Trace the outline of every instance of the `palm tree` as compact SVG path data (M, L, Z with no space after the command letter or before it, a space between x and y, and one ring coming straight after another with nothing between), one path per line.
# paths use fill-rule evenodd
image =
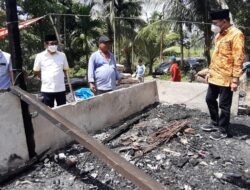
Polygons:
M250 29L245 27L249 27L250 25L250 2L246 0L233 1L225 0L231 12L234 19L234 21L237 25L244 26L244 27L240 27L240 28L244 33L246 37L245 45L246 47L246 52L249 56L250 52L250 37L249 39L250 33Z
M160 24L159 19L160 14L156 12L152 15L150 23L139 31L135 39L135 51L137 55L144 58L146 62L146 63L149 67L149 74L152 74L153 65L155 61L159 58L160 52L160 44L161 38L160 40L159 30L165 31L164 32L163 41L163 45L166 49L167 48L175 44L179 39L179 35L178 34L169 32L169 30L168 25L164 22L161 28Z
M173 1L168 1L166 5L166 11L168 14L168 18L175 20L184 21L188 20L196 22L204 23L206 24L195 24L204 34L205 43L204 48L204 54L207 58L209 64L210 62L210 57L211 41L212 33L210 29L210 25L205 23L210 23L209 22L209 13L211 9L215 7L219 7L219 6L216 0L171 0ZM181 33L182 33L184 24L181 22L179 22L179 28Z
M144 22L140 19L135 19L131 18L132 17L137 17L141 15L142 5L141 7L142 2L141 1L121 0L102 0L104 1L102 2L106 4L106 13L110 13L110 2L114 1L113 2L114 7L113 9L115 17L114 22L116 23L111 23L110 20L108 24L109 28L109 32L111 33L110 29L112 29L112 24L115 26L115 34L117 42L118 46L118 51L117 55L119 63L121 59L121 55L122 47L121 49L122 41L123 40L127 40L133 44L133 40L136 35L136 34L135 30L140 26L144 24Z
M76 48L76 52L81 52L81 54L86 56L85 57L85 61L82 55L81 57L80 58L80 62L84 62L87 63L88 61L90 53L92 52L94 47L96 47L97 42L97 38L100 36L101 21L97 19L93 19L89 16L76 16L75 19L76 25L76 29L74 29L70 36L71 40L71 50ZM79 4L81 3L77 3L72 6L72 10L74 14L79 15L91 15L91 11L95 3L91 3L87 5ZM83 66L87 66L87 64L86 65Z

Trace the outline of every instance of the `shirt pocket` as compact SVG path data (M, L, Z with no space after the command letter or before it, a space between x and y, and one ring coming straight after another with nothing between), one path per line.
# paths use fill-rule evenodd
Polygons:
M0 74L1 76L6 74L8 71L8 67L6 63L0 63Z
M97 68L104 66L106 65L104 64L108 64L103 60L104 61L101 60L99 61L97 61L95 65L96 69Z
M222 55L227 56L231 55L232 53L231 45L230 41L222 41L221 43L220 41L219 51Z

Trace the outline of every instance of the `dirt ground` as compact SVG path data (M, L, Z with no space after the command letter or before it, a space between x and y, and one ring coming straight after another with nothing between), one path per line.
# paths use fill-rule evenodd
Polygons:
M185 190L198 189L225 190L250 189L250 146L246 143L250 136L250 116L242 116L232 118L232 130L233 137L217 141L211 140L208 132L203 132L200 128L202 124L210 122L208 115L197 110L190 110L181 105L169 105L161 104L150 108L142 113L147 115L141 119L139 123L134 124L129 130L107 144L112 149L120 154L127 160L147 173L155 179L169 188L175 190L181 189ZM79 144L75 143L64 149L59 150L54 154L46 157L46 159L36 165L30 170L18 176L14 179L0 186L1 190L41 190L92 189L107 190L118 189L137 189L134 185L96 158ZM151 151L140 157L140 149L148 147L148 137L152 134L167 126L174 121L182 121L184 120L190 121L188 128L192 128L190 133L180 132L176 135L168 142L164 142ZM101 141L114 132L115 128L111 128L95 135L95 138ZM75 165L66 160L77 161Z

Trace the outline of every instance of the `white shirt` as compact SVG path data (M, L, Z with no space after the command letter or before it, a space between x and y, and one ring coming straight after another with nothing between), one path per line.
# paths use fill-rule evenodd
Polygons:
M137 77L143 77L145 73L145 68L144 64L140 65L137 65L137 67L136 71Z
M41 92L61 92L65 91L64 73L63 70L67 70L69 68L67 59L65 54L61 52L57 51L56 53L52 54L48 53L47 49L37 55L34 64L33 70L36 71L41 71L41 79L42 83Z
M11 56L9 53L4 52L0 50L0 89L8 89L11 85L11 78L10 71L12 71Z

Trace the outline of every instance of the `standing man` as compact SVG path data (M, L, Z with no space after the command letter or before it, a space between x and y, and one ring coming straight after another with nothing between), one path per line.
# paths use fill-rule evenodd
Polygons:
M244 53L244 36L241 31L230 24L229 10L223 9L211 13L212 25L211 30L215 33L217 33L214 40L215 44L215 48L212 56L211 63L209 67L209 72L207 76L209 86L207 91L206 100L210 114L211 118L211 124L207 126L203 126L202 130L209 131L215 131L211 134L210 138L216 140L224 138L231 134L229 133L230 117L230 112L232 101L233 92L237 90L239 83L239 78L242 72L242 66L245 58ZM219 96L219 106L217 100L217 99ZM220 109L220 115L219 112L219 107Z
M66 72L69 68L66 56L63 52L59 52L57 49L58 42L56 36L54 35L47 35L45 38L45 45L44 43L45 50L37 55L35 61L33 69L36 76L37 75L41 78L42 86L41 85L41 90L43 97L43 102L50 107L54 107L54 102L56 99L57 107L61 105L66 104L65 85L64 78L66 74Z
M174 56L173 55L170 59L170 67L171 81L176 82L180 82L181 80L181 76L179 68L177 63L176 62L176 57Z
M138 63L136 70L136 77L140 82L144 82L145 67L146 66L142 63L142 59L140 59L139 58Z
M1 50L0 51L0 90L5 90L9 89L12 84L13 84L14 80L11 61L11 56L10 54L5 52Z
M108 37L103 35L99 39L99 49L91 55L88 65L88 78L89 86L92 92L96 95L102 94L116 89L116 80L120 80L122 78L117 70L115 58L113 54L109 51L111 43L111 41Z

